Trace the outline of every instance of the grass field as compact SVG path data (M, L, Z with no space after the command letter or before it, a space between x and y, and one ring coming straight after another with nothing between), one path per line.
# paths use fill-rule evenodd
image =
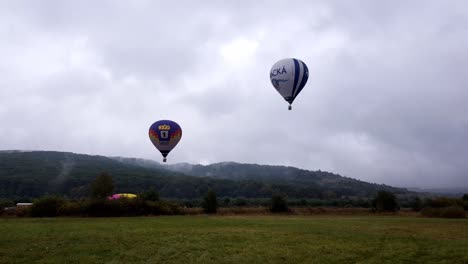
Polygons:
M190 216L165 216L160 217L110 218L8 218L0 219L0 263L193 263L380 263L468 263L468 219L442 219L390 216Z

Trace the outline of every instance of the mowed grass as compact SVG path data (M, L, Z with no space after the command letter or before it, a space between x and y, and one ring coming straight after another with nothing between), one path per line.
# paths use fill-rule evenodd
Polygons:
M468 263L468 219L439 219L392 216L163 216L157 217L114 218L8 218L0 219L0 263L187 263L360 263Z

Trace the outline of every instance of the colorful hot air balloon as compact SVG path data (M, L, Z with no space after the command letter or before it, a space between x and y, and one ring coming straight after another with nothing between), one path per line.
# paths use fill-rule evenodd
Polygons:
M149 130L149 135L150 139L153 144L161 153L164 158L162 162L166 162L166 158L170 151L177 145L180 140L182 135L182 131L180 126L176 122L169 120L161 120L152 124Z
M108 200L115 200L123 198L132 199L137 197L137 195L129 193L121 193L117 194L114 194L108 197Z
M275 88L286 101L289 102L289 110L291 110L291 105L296 97L301 91L304 87L308 79L309 74L308 69L305 63L300 60L292 58L288 58L279 61L275 63L271 69L270 74L270 78L271 82Z

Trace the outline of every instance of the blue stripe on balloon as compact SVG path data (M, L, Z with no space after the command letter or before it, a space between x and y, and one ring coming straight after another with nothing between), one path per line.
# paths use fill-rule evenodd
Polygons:
M299 77L299 62L295 59L293 59L294 63L294 75L295 73L294 80L294 84L291 96L289 102L290 104L294 100L295 92Z
M297 96L304 87L308 79L308 69L305 63L301 61L301 63L303 67L303 73L301 77L301 82L297 90L296 94L294 94L294 99Z

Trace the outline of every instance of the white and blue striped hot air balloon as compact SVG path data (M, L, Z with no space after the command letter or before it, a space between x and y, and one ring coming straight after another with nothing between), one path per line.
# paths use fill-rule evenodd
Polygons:
M308 79L309 74L308 69L305 63L300 60L293 58L288 58L279 61L274 64L271 69L270 74L270 79L272 83L275 88L286 101L289 102L289 110L291 110L291 105L296 97L301 91L304 87Z

